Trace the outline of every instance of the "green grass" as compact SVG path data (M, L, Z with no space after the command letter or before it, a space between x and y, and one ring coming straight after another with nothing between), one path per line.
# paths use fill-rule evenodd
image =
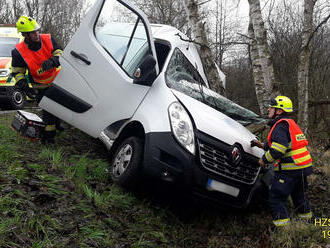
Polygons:
M273 246L276 247L290 248L293 247L320 247L321 245L325 245L330 242L330 240L324 239L323 231L328 229L319 226L315 226L312 224L296 221L294 221L291 225L283 228L279 230L272 235Z
M296 222L288 228L276 230L273 228L269 211L266 205L258 205L247 210L217 209L206 207L200 207L177 198L163 200L162 191L158 193L146 192L128 192L113 184L109 176L107 153L101 144L75 129L66 130L58 136L55 145L47 146L22 138L9 128L12 116L10 114L0 118L0 247L34 247L38 248L95 247L150 248L227 248L284 247L292 248L299 247L325 247L330 239L324 239L322 232L327 228ZM315 216L330 218L329 201L329 178L323 166L329 166L329 161L324 165L324 161L316 160L320 169L311 185L311 201Z

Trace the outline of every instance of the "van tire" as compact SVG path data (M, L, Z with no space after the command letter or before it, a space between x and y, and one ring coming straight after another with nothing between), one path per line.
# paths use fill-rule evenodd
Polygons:
M26 94L22 91L14 87L12 88L8 88L7 91L8 102L6 103L6 107L17 110L18 109L23 109L26 103Z
M136 185L140 178L140 168L143 156L143 140L137 137L133 136L125 139L118 145L112 158L111 162L110 171L111 177L114 182L122 187L127 188L131 188Z

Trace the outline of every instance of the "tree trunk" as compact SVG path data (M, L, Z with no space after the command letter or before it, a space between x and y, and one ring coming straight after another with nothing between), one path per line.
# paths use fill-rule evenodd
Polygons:
M273 91L277 90L273 87L277 84L275 84L275 78L274 73L273 64L271 60L271 56L269 50L269 46L267 40L267 33L264 26L264 22L262 17L260 5L260 0L248 0L250 8L250 12L249 14L253 25L254 35L255 40L256 38L261 67L264 80L266 89L266 92L268 99L273 95L278 93Z
M311 38L313 31L313 13L315 2L314 0L304 0L304 19L303 23L302 46L300 54L298 68L298 122L300 126L304 133L307 133L308 129L308 95L309 73L310 59L311 53L310 49L311 45Z
M262 17L260 5L260 0L248 0L249 4L249 17L250 15L249 31L248 29L250 40L250 49L253 68L253 75L255 83L255 88L258 102L261 114L266 115L270 98L278 94L275 79L273 65L270 54L269 50L269 46L267 40L267 33L264 26L264 22Z
M215 62L214 57L210 48L205 29L205 26L200 15L197 0L184 0L184 3L188 18L189 23L191 28L195 43L199 44L199 50L208 82L211 89L222 95L225 95L225 89L223 83L220 78Z
M266 89L263 78L262 70L260 62L260 58L258 52L257 43L255 39L251 38L250 43L249 49L252 65L254 82L255 84L255 90L260 112L263 116L267 114L267 109L265 99L266 93ZM248 28L248 33L249 37L253 37L256 36L254 34L253 25L250 17L250 22Z

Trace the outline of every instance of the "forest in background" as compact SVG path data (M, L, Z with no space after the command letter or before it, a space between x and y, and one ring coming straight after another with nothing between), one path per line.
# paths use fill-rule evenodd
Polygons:
M249 10L240 8L247 2L251 5L260 1L244 0L231 1L225 0L157 0L149 1L133 0L133 2L145 12L151 23L160 23L174 26L191 37L192 42L196 41L198 37L196 28L193 24L189 7L195 7L197 17L194 22L205 30L207 43L203 45L208 47L215 62L226 75L226 90L225 95L231 100L260 114L260 102L257 97L258 92L254 70L255 66L252 54L253 39L248 31L249 15ZM269 58L273 66L275 87L278 92L292 98L296 116L298 112L298 77L299 57L302 51L304 24L304 5L309 1L305 0L298 1L284 0L279 1L269 0L260 2L261 11L269 50ZM329 106L330 86L330 25L328 21L329 17L330 3L322 0L308 0L313 2L313 27L309 42L310 52L308 75L308 136L317 138L322 143L329 147L330 128L330 110ZM80 0L64 1L47 0L43 1L35 0L18 1L14 0L0 0L1 7L0 14L0 23L15 23L19 16L24 14L35 17L42 27L42 32L52 34L64 48L77 29L81 21L92 4L92 1ZM186 14L190 12L190 19Z

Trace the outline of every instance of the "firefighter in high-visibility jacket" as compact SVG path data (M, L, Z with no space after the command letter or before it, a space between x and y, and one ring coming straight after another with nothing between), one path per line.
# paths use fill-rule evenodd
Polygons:
M37 102L40 102L47 88L51 87L53 81L60 71L61 69L59 58L62 54L62 50L51 36L50 34L39 34L40 26L33 18L25 16L21 16L16 23L17 31L22 33L25 40L16 45L16 47L12 51L12 75L15 77L16 83L15 87L17 87L23 91L31 98L36 98ZM43 110L42 114L44 123L46 124L41 140L42 143L54 143L54 139L56 132L56 123L58 123L58 119L54 116L46 111ZM26 79L26 71L28 71L28 79L32 85L33 89L30 88Z
M270 188L269 197L269 204L272 214L274 226L284 226L290 224L290 216L286 206L287 199L290 195L294 205L300 219L309 220L313 217L307 196L307 178L312 172L312 159L307 147L308 142L304 134L294 120L289 117L289 113L293 111L292 102L287 96L279 96L271 100L270 106L268 110L269 124L271 129L269 133L265 144L253 139L252 143L257 146L264 149L266 152L259 161L260 166L264 168L267 163L273 163L274 175L274 179Z

